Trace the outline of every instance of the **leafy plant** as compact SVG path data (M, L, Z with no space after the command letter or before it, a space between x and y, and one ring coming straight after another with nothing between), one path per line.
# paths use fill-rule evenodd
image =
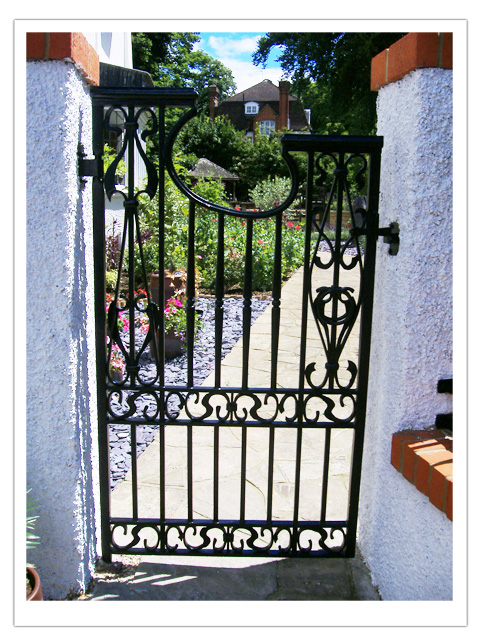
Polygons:
M249 192L249 197L254 203L257 208L264 210L268 210L285 201L291 189L291 181L289 178L275 177L275 178L262 181Z
M103 162L104 174L117 156L116 152L113 148L106 144L104 146L103 158ZM115 175L118 182L121 182L126 172L126 167L125 163L122 158L117 165Z
M26 520L26 547L28 551L34 548L38 545L40 540L38 536L34 533L35 529L35 524L38 518L38 514L32 513L38 508L38 504L36 500L30 495L31 489L27 489L26 509L27 513ZM29 564L33 567L35 565Z
M107 271L105 275L106 277L106 289L108 292L113 291L115 290L117 283L118 277L118 273L119 272L111 270L113 271Z

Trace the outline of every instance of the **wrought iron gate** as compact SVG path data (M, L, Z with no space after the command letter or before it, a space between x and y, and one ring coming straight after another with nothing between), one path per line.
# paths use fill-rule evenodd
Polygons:
M283 156L291 174L292 188L287 200L269 211L241 211L213 204L200 197L178 177L172 158L174 141L182 127L196 114L194 91L162 89L117 89L100 87L92 90L94 118L94 160L81 157L81 174L93 176L96 334L103 557L109 561L111 553L312 556L354 556L366 408L376 244L378 236L378 208L381 138L287 134L282 137ZM145 298L136 291L134 277L136 258L144 265L139 222L139 192L135 190L136 161L142 163L146 176L143 192L150 199L159 194L158 271L163 274L165 263L164 183L165 168L182 193L189 197L186 299L187 335L187 379L185 384L165 383L164 292L160 285L158 304L154 303L144 268ZM285 308L281 296L282 235L285 231L284 215L301 189L296 153L306 161L303 276L296 303L301 309L296 375L287 383L278 381L280 327ZM215 213L212 232L217 235L216 290L214 299L215 365L210 384L194 384L196 303L195 274L195 223L204 208ZM222 385L222 327L224 312L224 245L225 221L228 216L240 217L246 227L244 262L241 380L237 386ZM263 385L249 384L254 229L265 217L275 221L269 368ZM106 308L105 287L105 199L116 192L115 174L122 159L127 163L126 183L122 190L124 221L119 263L128 273L128 295L120 296L120 276L112 302ZM129 442L130 462L127 502L116 514L112 512L110 464L113 454L112 433L122 427L122 439ZM331 497L334 439L348 437L351 443L344 518L335 517ZM263 509L250 510L248 497L252 481L247 463L248 443L264 438L264 468ZM209 499L195 496L196 441L209 442L198 450L210 457L210 477L205 479ZM142 440L146 428L155 432L155 466L147 482L142 484ZM289 447L292 454L286 509L275 511L286 483L278 481L283 451ZM115 133L121 141L115 158L103 176L104 131ZM166 109L173 107L188 109L166 137L164 127ZM237 456L235 485L225 483L221 470L234 464L232 450ZM156 141L159 160L158 167L147 156L142 140ZM323 349L313 362L308 350L313 330ZM113 377L110 365L115 353L125 366L120 380ZM346 205L351 219L350 234L342 239L342 212ZM169 434L183 439L174 459L170 456ZM155 366L147 376L142 369L142 359L149 350ZM173 471L186 477L172 493L168 478ZM356 343L357 360L343 358L348 341ZM309 463L318 471L311 483L304 480L304 468ZM321 185L327 186L325 202L318 204L314 194ZM345 284L345 275L357 272L357 288ZM309 485L309 510L301 510L305 486ZM128 319L128 331L119 331L119 313ZM305 459L307 438L317 459ZM185 498L185 512L180 518L174 510ZM363 206L353 203L365 184ZM234 433L234 448L228 452L224 443ZM326 229L333 221L334 237L327 238ZM139 316L149 331L140 335Z

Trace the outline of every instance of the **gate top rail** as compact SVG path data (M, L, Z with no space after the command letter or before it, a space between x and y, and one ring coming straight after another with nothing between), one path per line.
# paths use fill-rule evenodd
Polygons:
M359 152L366 153L374 151L379 151L383 146L383 136L351 136L347 135L337 136L292 134L286 133L281 138L282 145L288 152L307 152L311 151L318 152Z
M91 95L93 104L113 104L117 103L120 105L131 104L142 106L165 105L179 107L191 107L195 102L198 96L197 92L191 88L142 88L108 87L91 87Z

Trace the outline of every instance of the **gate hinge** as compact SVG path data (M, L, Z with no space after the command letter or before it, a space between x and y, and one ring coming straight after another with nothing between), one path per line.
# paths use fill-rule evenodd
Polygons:
M389 252L390 255L398 255L400 241L399 236L399 226L397 222L391 222L389 227L382 228L378 229L378 236L383 236L384 240L384 243L388 243L390 245Z
M103 158L87 158L82 144L80 142L77 149L78 165L78 173L81 180L85 182L83 179L87 177L99 178L103 177Z

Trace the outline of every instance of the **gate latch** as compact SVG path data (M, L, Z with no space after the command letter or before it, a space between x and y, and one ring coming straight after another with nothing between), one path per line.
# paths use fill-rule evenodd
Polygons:
M94 158L90 159L86 157L83 145L79 142L77 151L78 165L78 173L81 181L85 182L84 178L89 177L95 177L93 178L103 177L103 160L100 158Z
M383 236L384 240L384 243L388 243L390 245L389 252L390 255L398 255L400 241L399 236L399 226L397 222L391 222L389 227L381 228L378 229L378 236Z

